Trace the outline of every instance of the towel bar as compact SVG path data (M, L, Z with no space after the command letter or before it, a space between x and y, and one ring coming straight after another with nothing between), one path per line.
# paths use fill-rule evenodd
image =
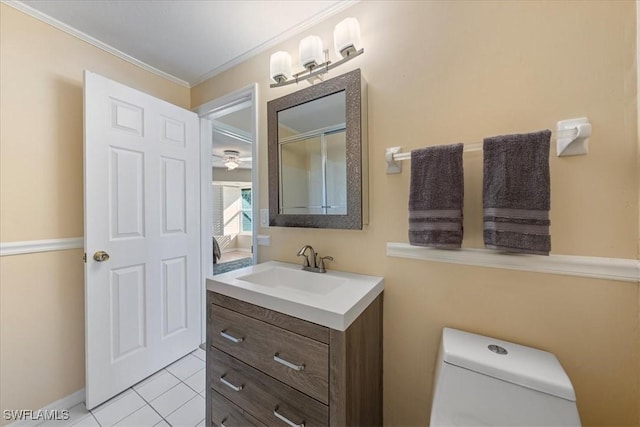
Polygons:
M592 127L587 118L580 118L561 121L557 123L557 129L555 137L557 145L557 156L561 156L587 154L588 150L587 140L591 135ZM401 147L391 147L386 149L385 153L386 169L387 174L397 174L402 172L402 165L399 161L408 160L412 157L410 152L401 152ZM464 152L482 151L483 142L476 142L470 143L464 145Z

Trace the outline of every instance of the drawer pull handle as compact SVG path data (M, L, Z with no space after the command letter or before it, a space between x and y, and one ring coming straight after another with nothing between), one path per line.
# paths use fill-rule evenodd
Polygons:
M282 415L278 413L278 409L277 405L273 412L274 416L275 416L279 419L284 422L288 425L292 427L305 427L305 425L303 421L301 424L297 424L293 422L287 418Z
M240 343L244 341L244 337L237 338L227 333L226 330L222 330L220 333L221 336L230 341L236 343Z
M220 381L225 385L233 390L237 392L241 391L244 387L244 385L237 386L228 381L222 376L221 378L220 376Z
M305 368L305 364L299 365L297 365L279 357L279 353L276 353L273 358L274 360L275 361L279 363L297 371L301 371Z

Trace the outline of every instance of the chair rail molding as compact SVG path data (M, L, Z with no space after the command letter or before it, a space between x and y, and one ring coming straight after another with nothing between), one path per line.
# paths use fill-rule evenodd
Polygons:
M640 260L631 259L580 256L566 255L551 255L547 256L520 254L511 254L484 249L470 249L448 250L413 246L406 243L398 243L388 242L386 250L387 256L429 261L495 268L564 275L619 281L636 283L640 282Z
M84 237L75 237L73 238L65 238L41 240L18 241L12 242L0 242L0 256L8 256L35 253L65 250L78 249L84 248Z

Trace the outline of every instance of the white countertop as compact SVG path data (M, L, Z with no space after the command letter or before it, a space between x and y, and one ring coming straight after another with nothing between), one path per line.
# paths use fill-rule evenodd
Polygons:
M325 273L319 273L303 271L300 265L273 261L269 261L207 278L207 290L215 292L334 329L342 331L346 330L350 325L384 289L384 281L382 277L363 275L329 270ZM296 283L288 283L282 286L276 283L258 284L259 280L251 279L252 275L269 273L267 270L304 279Z

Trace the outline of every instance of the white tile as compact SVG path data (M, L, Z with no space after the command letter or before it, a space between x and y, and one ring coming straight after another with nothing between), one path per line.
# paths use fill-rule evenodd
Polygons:
M134 390L145 400L149 402L169 390L180 382L176 377L165 370L162 370L156 374L139 384L134 386Z
M185 403L193 398L197 393L196 393L183 383L179 383L179 384L152 401L150 403L162 417L165 417L174 411Z
M89 416L83 418L79 421L77 423L73 424L73 427L100 427L100 425L96 419L93 415L94 414L89 414Z
M188 378L184 380L184 383L198 393L201 393L205 391L205 369L202 369L194 374Z
M183 380L187 378L196 372L204 368L205 368L205 362L202 360L190 354L179 360L166 368L166 370L177 377L181 380Z
M195 427L204 427L205 425L205 420L203 420Z
M204 361L206 361L206 354L205 350L201 349L202 348L198 348L191 353L191 354L196 357Z
M84 402L83 402L69 409L70 417L72 421L72 425L75 424L87 416L91 415L90 411L86 407Z
M194 427L202 421L205 417L205 399L198 395L196 396L165 418L174 427Z
M48 427L70 427L72 420L56 419L51 419L46 421L42 421L42 417L38 419L32 420L27 421L27 426Z
M102 427L111 426L134 412L146 404L146 403L136 392L130 389L125 392L101 405L97 408L91 411Z
M70 426L79 422L84 418L89 416L90 412L85 407L84 403L81 403L67 410L70 412L68 413L69 417L67 420L49 420L38 424L38 426L46 427L55 426ZM62 412L57 415L62 415Z
M153 427L172 427L165 421L163 420L161 421Z
M116 424L116 426L138 427L149 426L149 427L153 426L162 420L162 419L154 409L148 405L146 405L127 417Z
M152 381L166 372L164 369L162 369L149 376L132 387L135 389L148 383Z

